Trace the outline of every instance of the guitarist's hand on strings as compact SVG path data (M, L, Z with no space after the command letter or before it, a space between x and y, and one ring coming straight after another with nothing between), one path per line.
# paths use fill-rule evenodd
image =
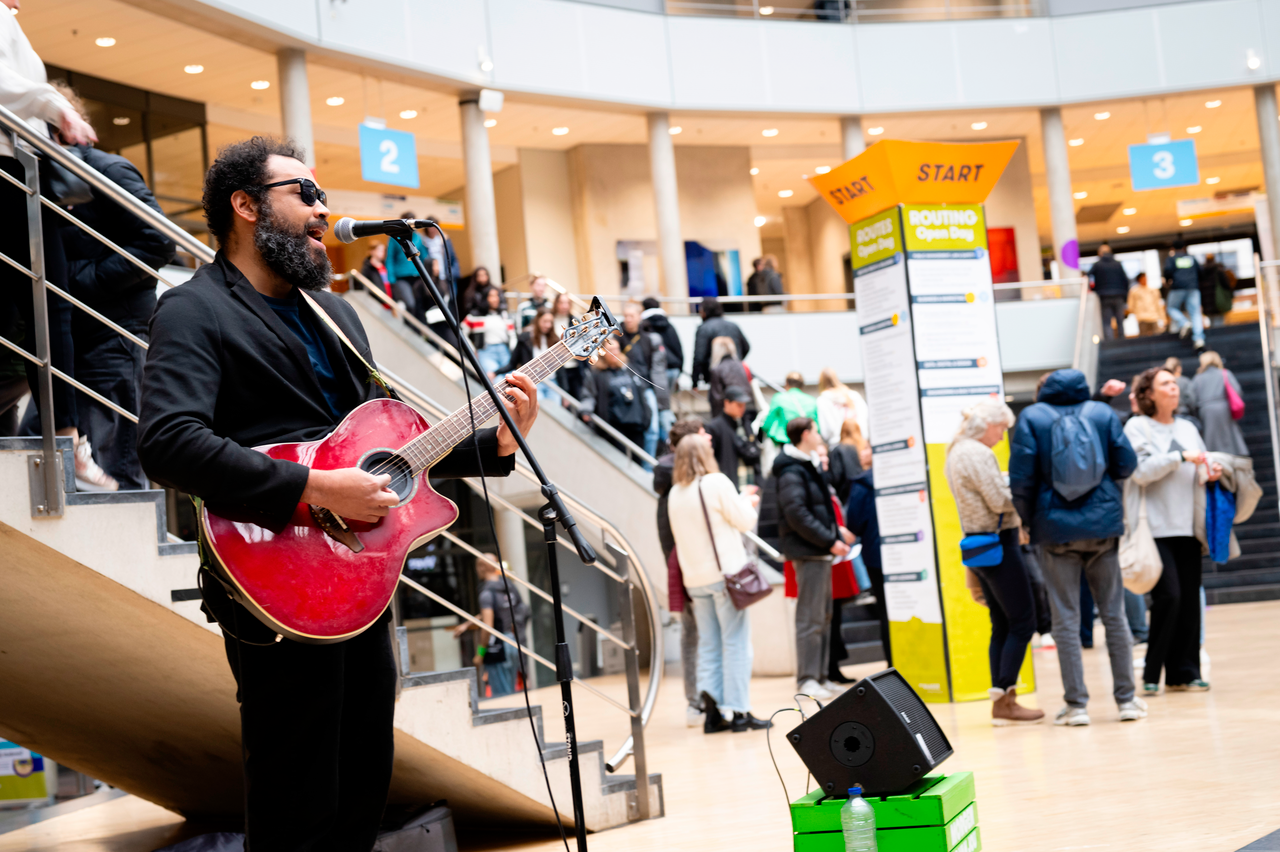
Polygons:
M302 497L302 502L328 509L341 517L364 522L375 522L388 514L389 508L399 503L399 497L386 487L392 479L389 475L372 475L358 468L344 468L333 470L311 469Z
M508 398L506 406L522 435L527 435L536 419L538 411L538 402L536 386L527 376L517 370L507 376L505 392ZM499 456L513 455L519 447L504 421L500 420L497 433L498 449Z

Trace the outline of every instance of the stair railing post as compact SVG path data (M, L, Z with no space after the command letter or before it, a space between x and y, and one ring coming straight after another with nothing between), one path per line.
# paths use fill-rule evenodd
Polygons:
M632 750L636 782L636 813L638 821L651 819L647 763L644 738L643 703L640 686L638 649L635 624L633 591L630 575L632 569L628 553L610 543L606 545L614 556L615 570L623 579L618 585L619 595L619 608L623 641L629 646L624 654L629 706L633 713L631 718Z
M1274 325L1275 319L1269 296L1275 292L1277 269L1275 265L1264 266L1255 253L1255 266L1261 273L1257 278L1262 287L1256 298L1259 310L1259 330L1263 353L1263 364L1266 383L1268 418L1275 475L1280 476L1280 414L1277 410L1277 398Z

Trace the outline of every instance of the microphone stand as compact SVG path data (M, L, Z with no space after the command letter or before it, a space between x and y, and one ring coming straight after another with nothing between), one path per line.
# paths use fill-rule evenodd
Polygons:
M578 528L555 486L544 472L478 358L477 354L461 327L457 314L449 308L412 242L412 220L405 220L401 229L388 224L387 234L400 245L458 340L458 350L474 368L482 384L541 484L541 493L548 502L537 513L543 527L548 554L549 577L552 590L556 639L555 652L556 678L560 685L565 727L576 837L578 852L587 852L584 808L571 683L573 679L572 661L566 639L556 547L555 524L560 523L572 542L581 561L589 566L597 560L597 554ZM647 779L637 778L638 795L648 795ZM434 220L428 220L432 227L440 228ZM609 312L601 303L601 311Z

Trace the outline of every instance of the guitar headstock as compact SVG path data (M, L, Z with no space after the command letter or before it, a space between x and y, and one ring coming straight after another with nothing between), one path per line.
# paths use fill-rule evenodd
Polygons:
M585 360L593 356L604 344L609 337L619 333L619 324L605 304L597 297L593 297L590 310L577 322L567 328L562 336L562 340L573 356L579 360Z

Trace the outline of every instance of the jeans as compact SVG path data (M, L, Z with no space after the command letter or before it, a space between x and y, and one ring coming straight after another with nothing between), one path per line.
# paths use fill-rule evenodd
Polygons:
M505 647L506 658L503 662L485 665L485 671L488 675L489 684L492 697L505 696L515 692L515 677L517 658L516 650L513 646L503 643ZM509 638L514 640L514 636L510 633L504 633Z
M1143 681L1158 685L1163 668L1166 685L1183 685L1200 678L1200 618L1201 548L1197 538L1187 536L1155 539L1163 564L1161 575L1152 591L1151 624Z
M149 486L138 457L136 424L84 394L77 392L77 408L81 432L88 436L95 456L102 469L117 481L121 490L142 490ZM93 390L131 412L140 411L140 385L146 352L136 345L113 333L110 337L77 347L75 374L77 379ZM143 339L147 339L147 332L134 332Z
M1080 575L1084 574L1093 594L1104 626L1113 679L1113 695L1118 705L1133 700L1135 692L1131 638L1124 612L1122 579L1118 559L1117 538L1080 540L1059 544L1046 544L1041 548L1042 568L1049 597L1053 624L1052 633L1056 643L1066 702L1071 707L1085 708L1089 698L1084 679L1079 637L1080 623Z
M1205 339L1202 315L1200 291L1196 288L1174 289L1169 292L1166 305L1171 322L1171 330L1180 332L1189 322L1194 343L1198 346L1203 344Z
M1103 339L1125 338L1123 325L1127 306L1127 299L1123 296L1102 296L1100 300L1102 320ZM1112 330L1111 319L1115 318L1116 330Z
M478 350L477 355L482 368L488 373L497 373L510 361L511 355L508 346L504 343L487 344Z
M1148 641L1148 629L1146 617L1147 608L1144 596L1133 593L1126 589L1124 593L1126 617L1130 627L1135 643L1143 643Z
M989 647L989 660L992 686L1006 690L1016 685L1029 642L1035 631L1035 611L1028 572L1022 561L1019 543L1019 528L1002 530L1000 536L1003 558L1000 564L990 567L977 567L970 569L977 575L988 605L991 624L991 635Z
M798 590L796 614L797 682L801 684L807 680L822 681L826 676L829 656L830 628L833 612L831 561L815 560L793 560Z
M650 413L650 421L644 432L643 439L643 449L651 456L656 456L657 445L660 433L659 418L659 412L657 402L656 391L651 387L645 387L642 392L642 397ZM642 464L646 470L651 470L652 466L647 462Z
M701 709L701 701L697 681L697 662L699 635L695 616L691 604L687 604L684 610L680 613L681 625L681 655L685 696L689 706Z
M688 589L698 628L698 652L697 681L699 692L707 692L724 713L748 713L750 709L749 688L753 656L748 611L735 608L722 580L710 585Z

